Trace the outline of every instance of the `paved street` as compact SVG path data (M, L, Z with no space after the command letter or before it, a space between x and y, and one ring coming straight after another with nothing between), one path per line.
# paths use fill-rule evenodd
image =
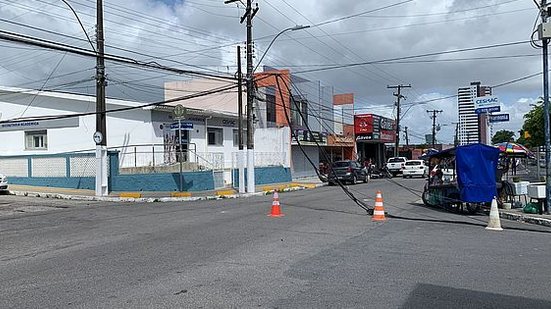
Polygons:
M385 210L394 217L383 223L375 223L336 186L280 194L281 206L286 217L268 218L272 196L179 203L117 204L80 202L8 196L0 196L3 207L48 206L40 212L13 211L0 217L0 308L179 308L251 308L438 308L551 308L551 294L548 287L551 270L549 266L551 229L502 220L504 232L491 232L484 229L488 217L459 215L428 208L418 204L424 180L394 178L399 185L383 179L349 187L357 196L372 205L376 190L383 190Z

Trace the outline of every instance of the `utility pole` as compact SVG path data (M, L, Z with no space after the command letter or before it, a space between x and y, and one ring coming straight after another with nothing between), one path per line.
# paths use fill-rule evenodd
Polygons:
M409 141L408 132L408 128L406 125L404 129L405 134L406 146L409 147Z
M253 52L252 29L252 21L259 9L257 5L253 10L252 5L252 0L247 0L245 14L240 18L240 23L246 22L247 35L246 42L247 47L246 50L246 60L247 70L246 74L247 106L247 192L251 193L255 192L255 182L254 159L254 105L254 79L253 74L254 70L253 63ZM233 3L242 0L225 0L225 4Z
M239 148L237 156L238 171L239 179L239 193L241 194L245 193L245 184L244 155L243 130L243 117L242 82L241 57L241 46L237 46L237 63L238 93L238 142Z
M388 85L387 88L392 89L397 89L397 92L392 94L397 97L396 98L397 116L396 115L395 143L394 156L398 156L398 150L400 138L399 139L400 129L400 115L401 111L400 107L400 100L405 98L401 93L401 89L404 88L411 88L410 84L406 85L400 84L398 85Z
M542 28L546 25L548 25L547 20L549 13L546 0L541 0L540 9L542 24L538 27L539 33L541 41L542 39L543 57L543 80L544 102L544 126L545 148L546 176L546 193L545 212L549 215L551 202L551 170L549 166L551 162L551 137L550 126L549 103L549 92L548 71L549 67L548 60L548 54L549 34L544 33Z
M97 48L96 83L96 131L94 135L94 140L96 144L96 196L104 196L108 194L107 160L107 143L106 120L105 85L104 43L103 22L103 5L102 0L97 0L97 19L96 40Z
M432 129L432 148L436 147L435 146L436 141L435 137L436 131L436 124L437 114L444 112L441 110L427 110L427 113L432 113L431 119L433 120Z
M459 134L458 136L459 130L459 122L452 122L452 124L455 124L455 130L454 141L454 145L456 148L459 144Z

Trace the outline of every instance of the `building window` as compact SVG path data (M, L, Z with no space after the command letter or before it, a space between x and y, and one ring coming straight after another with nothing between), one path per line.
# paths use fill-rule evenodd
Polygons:
M238 133L238 129L234 129L233 132L233 145L234 147L238 147L239 146ZM243 130L243 144L246 145L247 143L247 130Z
M275 96L270 94L266 94L266 118L267 122L276 122L276 103Z
M25 131L25 149L28 150L46 150L47 148L47 130L41 130L39 131Z
M304 127L308 125L308 101L306 100L295 100L291 102L291 121L292 125L294 125Z
M221 128L209 128L207 129L208 141L208 145L218 146L222 146L223 144L223 129Z

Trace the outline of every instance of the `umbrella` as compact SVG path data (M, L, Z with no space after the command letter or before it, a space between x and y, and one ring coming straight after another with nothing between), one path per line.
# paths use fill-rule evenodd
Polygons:
M424 155L419 156L418 159L425 160L429 158L431 156L439 152L439 151L433 148L427 150L425 150L423 154Z
M517 143L511 142L504 142L493 145L498 148L499 148L499 150L507 155L514 156L529 157L533 157L534 155L529 149L522 145Z

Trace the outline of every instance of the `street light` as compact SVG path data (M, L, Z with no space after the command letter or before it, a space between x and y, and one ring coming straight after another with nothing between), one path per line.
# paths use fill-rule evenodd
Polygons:
M295 31L305 29L311 27L308 25L295 25L297 26L287 28L279 32L272 40L263 54L255 67L254 66L253 73L254 73L266 55L268 51L271 47L277 38L284 33L288 31Z

